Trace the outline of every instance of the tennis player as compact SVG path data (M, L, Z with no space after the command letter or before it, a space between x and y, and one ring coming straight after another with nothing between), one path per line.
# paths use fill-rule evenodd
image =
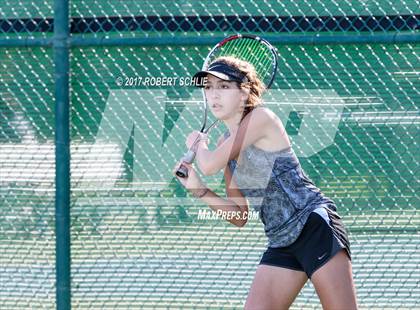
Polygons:
M207 71L200 71L194 77L199 79L206 78L205 95L211 111L215 117L224 122L228 130L219 139L216 150L209 150L207 136L197 131L192 132L186 139L186 145L195 149L197 166L204 175L212 175L224 169L227 197L219 197L205 185L194 169L194 165L183 163L188 168L188 178L176 177L195 197L199 198L215 211L220 210L240 215L227 217L229 222L239 227L246 225L249 204L258 212L268 238L268 245L257 268L245 305L245 309L288 309L291 305L309 278L314 286L324 309L343 310L357 309L356 294L352 276L351 256L348 237L334 202L323 194L305 174L291 146L290 140L280 119L262 103L261 97L264 91L264 86L257 76L254 67L248 63L232 57L221 57L212 62ZM173 171L174 175L181 162L178 162Z

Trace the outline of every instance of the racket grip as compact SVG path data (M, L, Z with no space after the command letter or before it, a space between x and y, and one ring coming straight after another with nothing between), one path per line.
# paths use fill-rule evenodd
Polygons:
M183 158L181 160L183 161L181 162L192 163L194 159L196 154L192 150L188 150L188 152L184 154ZM188 168L181 164L177 171L176 170L176 175L182 178L184 178L188 177Z
M188 170L185 166L181 164L177 171L176 170L176 175L179 177L183 178L187 178L188 176Z

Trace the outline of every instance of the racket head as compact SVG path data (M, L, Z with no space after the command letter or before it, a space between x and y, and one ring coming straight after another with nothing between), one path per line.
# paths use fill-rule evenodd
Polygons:
M275 47L271 45L268 41L258 36L246 34L236 34L224 39L215 45L211 50L205 60L201 71L206 71L214 60L220 57L227 56L231 56L247 62L253 65L260 80L263 82L266 89L270 88L274 81L278 66L277 51Z

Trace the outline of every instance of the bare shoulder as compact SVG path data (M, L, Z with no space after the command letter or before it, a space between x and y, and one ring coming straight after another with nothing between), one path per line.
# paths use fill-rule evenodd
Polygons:
M284 149L290 147L290 141L282 122L278 116L272 111L268 108L264 107L260 107L254 111L258 112L257 116L260 120L266 124L264 127L264 135L262 138L255 142L255 146L267 151L276 151Z
M273 126L277 126L282 123L281 122L277 115L271 110L268 108L264 106L259 106L251 111L249 114L251 115L250 118L250 122L254 122L259 124L263 124L265 128L269 128Z
M270 109L269 108L264 106L265 107L261 107L261 111L262 110L270 117L277 120L278 119L279 119L276 113L275 113Z
M253 115L256 117L262 118L271 117L274 115L275 115L270 109L264 106L257 106L249 113Z

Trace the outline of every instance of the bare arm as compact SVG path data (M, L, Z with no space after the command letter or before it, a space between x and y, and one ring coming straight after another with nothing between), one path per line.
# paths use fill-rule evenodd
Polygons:
M210 151L205 144L200 144L197 150L196 161L200 169L204 175L211 175L215 174L226 166L228 161L237 157L241 150L254 143L265 136L270 125L272 124L273 120L272 116L264 109L256 109L251 112L242 120L236 133L230 136L214 150Z
M224 170L225 183L226 189L227 198L223 198L219 196L213 192L209 190L207 192L201 199L214 211L225 212L226 216L227 214L234 215L233 218L226 217L227 221L239 227L243 227L247 222L249 211L248 202L239 190L238 187L232 178L232 175L229 167L227 165ZM221 144L223 139L219 139L218 145Z
M239 227L243 227L247 221L248 209L248 205L246 199L242 197L229 197L226 199L219 196L215 193L210 190L200 199L204 202L215 212L221 212L222 218L226 220L232 224Z

